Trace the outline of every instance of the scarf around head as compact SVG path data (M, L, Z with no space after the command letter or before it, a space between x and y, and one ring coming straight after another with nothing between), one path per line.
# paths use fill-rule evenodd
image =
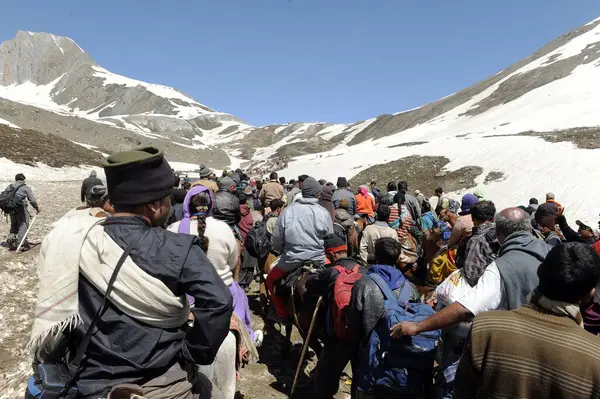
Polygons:
M189 234L190 232L191 219L193 215L190 213L189 206L193 197L203 192L207 192L210 198L210 202L208 207L208 211L206 212L206 216L211 216L213 211L215 200L214 195L211 190L206 187L201 185L198 185L191 188L186 195L183 205L184 217L181 221L178 230L179 233L184 233Z
M361 185L359 188L360 195L361 194L366 198L370 197L368 195L368 191L366 187L367 186Z

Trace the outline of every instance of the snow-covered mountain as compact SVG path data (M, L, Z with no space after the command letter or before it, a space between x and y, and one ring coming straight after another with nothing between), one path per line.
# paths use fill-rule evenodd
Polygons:
M524 203L531 196L541 197L547 190L562 193L576 215L583 215L591 210L597 214L593 200L600 191L586 183L595 177L591 162L600 155L600 111L600 18L558 38L530 56L477 84L432 103L404 112L381 116L347 125L311 122L254 127L232 115L216 111L172 88L138 81L112 73L98 65L71 39L43 33L18 32L16 38L0 44L0 118L15 125L57 134L78 143L94 146L97 151L109 152L134 144L152 143L163 147L168 155L181 161L226 166L232 155L235 161L248 160L256 170L283 169L282 174L291 177L304 172L333 180L338 176L357 177L358 181L375 178L382 182L409 174L404 170L397 170L395 162L408 156L437 157L433 164L422 163L421 168L432 168L435 179L451 171L469 166L470 178L458 177L453 188L480 185L492 199L503 198L499 205Z

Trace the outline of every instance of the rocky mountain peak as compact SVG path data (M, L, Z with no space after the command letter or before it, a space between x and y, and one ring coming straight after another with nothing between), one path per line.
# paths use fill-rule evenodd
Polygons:
M0 44L0 86L16 85L29 82L39 85L45 85L83 66L90 66L95 64L91 57L73 41L69 38L58 36L48 33L42 33L22 31L18 31L14 39L6 41Z

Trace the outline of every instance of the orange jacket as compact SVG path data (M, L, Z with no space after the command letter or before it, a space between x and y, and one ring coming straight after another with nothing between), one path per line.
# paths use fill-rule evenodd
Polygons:
M366 214L370 216L370 217L374 217L374 210L375 204L373 198L370 196L365 197L364 195L360 194L355 194L356 206L356 214L361 215Z

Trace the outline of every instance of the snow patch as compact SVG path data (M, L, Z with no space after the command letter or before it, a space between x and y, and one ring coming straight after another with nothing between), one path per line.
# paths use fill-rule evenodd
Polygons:
M55 35L51 35L52 38L57 47L59 48L62 54L64 54L65 53L61 46L59 44Z
M20 129L20 127L12 123L1 118L0 119L0 124L8 125L9 127L17 129Z
M71 181L82 180L89 176L91 166L71 167L56 168L40 163L36 167L28 165L18 164L6 158L0 157L0 182L14 182L14 176L18 173L22 173L26 176L27 180L44 182L53 181ZM104 174L101 168L95 168L100 178L105 178Z

